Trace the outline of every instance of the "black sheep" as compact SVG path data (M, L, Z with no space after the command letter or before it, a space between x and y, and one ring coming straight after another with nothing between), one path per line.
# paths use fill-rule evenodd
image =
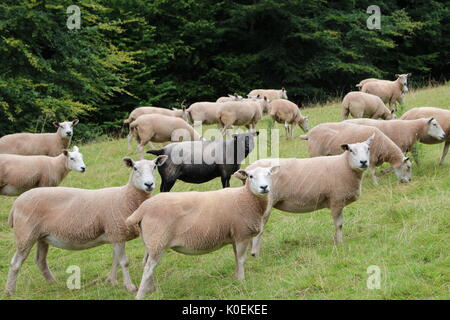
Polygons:
M188 141L170 144L159 150L150 150L146 152L156 155L168 155L168 159L158 169L162 179L160 190L162 192L166 192L170 191L177 179L190 183L204 183L220 176L223 188L229 187L231 175L239 169L241 163L253 149L255 145L254 139L260 132L252 132L233 135L231 140L199 141Z

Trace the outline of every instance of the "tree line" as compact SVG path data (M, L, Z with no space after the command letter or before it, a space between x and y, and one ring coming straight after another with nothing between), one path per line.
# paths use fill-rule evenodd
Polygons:
M2 0L0 7L0 135L14 132L51 130L51 121L81 118L79 132L84 131L88 140L90 134L119 132L127 113L138 105L152 105L164 107L179 107L181 102L214 101L220 96L232 93L246 94L253 88L287 88L290 100L302 105L324 101L355 89L354 85L362 79L369 77L392 79L396 73L413 73L412 82L416 87L432 81L446 81L450 73L450 7L446 1L418 1L384 0L376 1L381 13L379 30L367 28L367 20L371 14L366 11L373 1L259 0L219 0L215 1L181 0ZM75 4L80 10L80 28L68 28L71 13L66 8Z

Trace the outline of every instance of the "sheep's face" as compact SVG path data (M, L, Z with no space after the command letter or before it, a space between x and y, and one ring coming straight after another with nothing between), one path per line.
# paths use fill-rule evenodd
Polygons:
M283 89L282 87L281 94L281 98L284 99L288 100L287 92L284 87Z
M404 87L406 87L408 82L408 77L412 76L410 75L412 74L396 74L397 79L401 82ZM406 92L408 91L403 91Z
M298 123L301 129L306 133L309 131L308 118L309 117L304 117L303 119L302 117Z
M54 126L58 128L58 132L59 132L62 138L68 138L72 137L73 133L73 127L77 125L79 121L77 118L76 120L63 122L53 122Z
M272 186L272 175L277 173L280 167L278 166L271 167L258 167L248 171L244 170L237 171L234 175L243 181L246 181L246 185L249 187L251 192L255 195L259 197L266 197L270 191Z
M74 171L81 172L85 172L86 170L86 166L83 160L83 156L79 151L79 147L75 146L74 145L72 153L66 150L63 151L63 153L67 158L67 168Z
M350 144L344 144L341 146L344 150L348 151L349 156L348 157L349 164L352 169L362 171L368 168L370 164L370 145L375 137L374 133L368 140L360 143Z
M398 180L403 183L406 183L411 181L412 177L412 166L411 162L407 156L403 160L401 165L397 167L394 167L394 171L396 175Z
M267 98L268 97L264 97L261 101L262 110L266 111L269 110L270 106L269 101Z
M445 133L437 120L433 118L430 118L428 121L428 127L427 134L432 137L438 140L443 140L445 137Z
M152 191L155 187L156 182L155 181L154 175L156 167L161 165L167 160L168 156L162 155L153 160L141 160L136 162L129 158L124 158L123 160L126 166L132 169L131 177L130 179L133 186L139 190L143 191L148 192Z

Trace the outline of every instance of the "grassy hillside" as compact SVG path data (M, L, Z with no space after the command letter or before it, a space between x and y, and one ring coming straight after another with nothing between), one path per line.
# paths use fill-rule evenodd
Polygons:
M359 200L344 209L344 245L335 245L333 241L334 226L328 209L306 214L290 214L274 210L267 226L260 259L248 258L246 264L246 280L241 283L234 279L234 257L231 245L204 256L186 256L167 251L155 272L157 291L147 298L158 299L393 299L425 299L450 298L449 291L450 275L449 242L450 186L449 155L443 167L436 166L444 144L420 146L421 165L413 168L413 181L408 184L399 184L393 175L379 177L380 186L374 187L366 175L363 184L363 193ZM123 288L119 271L120 286L112 287L105 281L110 270L112 251L108 244L94 249L76 252L66 251L50 247L49 264L58 280L54 285L46 283L33 262L35 248L24 264L18 278L16 299L130 299L134 297ZM89 170L84 174L70 173L62 185L89 189L122 185L128 180L129 170L122 165L121 158L127 155L136 156L134 152L127 152L126 140L112 140L81 146ZM6 222L13 198L0 197L0 290L4 288L9 262L14 252L12 232ZM407 108L425 105L450 108L450 85L409 92L405 100ZM335 103L303 110L310 119L310 127L323 122L340 121L340 104ZM143 246L139 238L127 244L131 276L138 285L142 272ZM297 138L286 142L283 126L277 125L281 135L279 148L281 157L306 157L306 142ZM66 288L67 268L77 264L81 269L81 290L70 290ZM381 268L381 290L367 290L367 268L373 264ZM173 191L221 189L221 182L217 179L206 184L194 185L177 182ZM265 118L258 126L267 127L271 121ZM232 187L241 183L232 177ZM295 136L300 135L300 129L296 127ZM7 299L2 290L0 299Z

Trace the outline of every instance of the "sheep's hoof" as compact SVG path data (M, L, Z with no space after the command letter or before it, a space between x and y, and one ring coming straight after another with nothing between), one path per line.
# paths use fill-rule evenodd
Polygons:
M14 296L15 295L15 291L5 290L6 295L12 297L10 296Z
M106 281L110 284L110 285L115 286L118 284L117 279L109 278L108 277Z
M252 252L251 255L252 257L257 258L258 258L260 254L258 253L260 252Z

